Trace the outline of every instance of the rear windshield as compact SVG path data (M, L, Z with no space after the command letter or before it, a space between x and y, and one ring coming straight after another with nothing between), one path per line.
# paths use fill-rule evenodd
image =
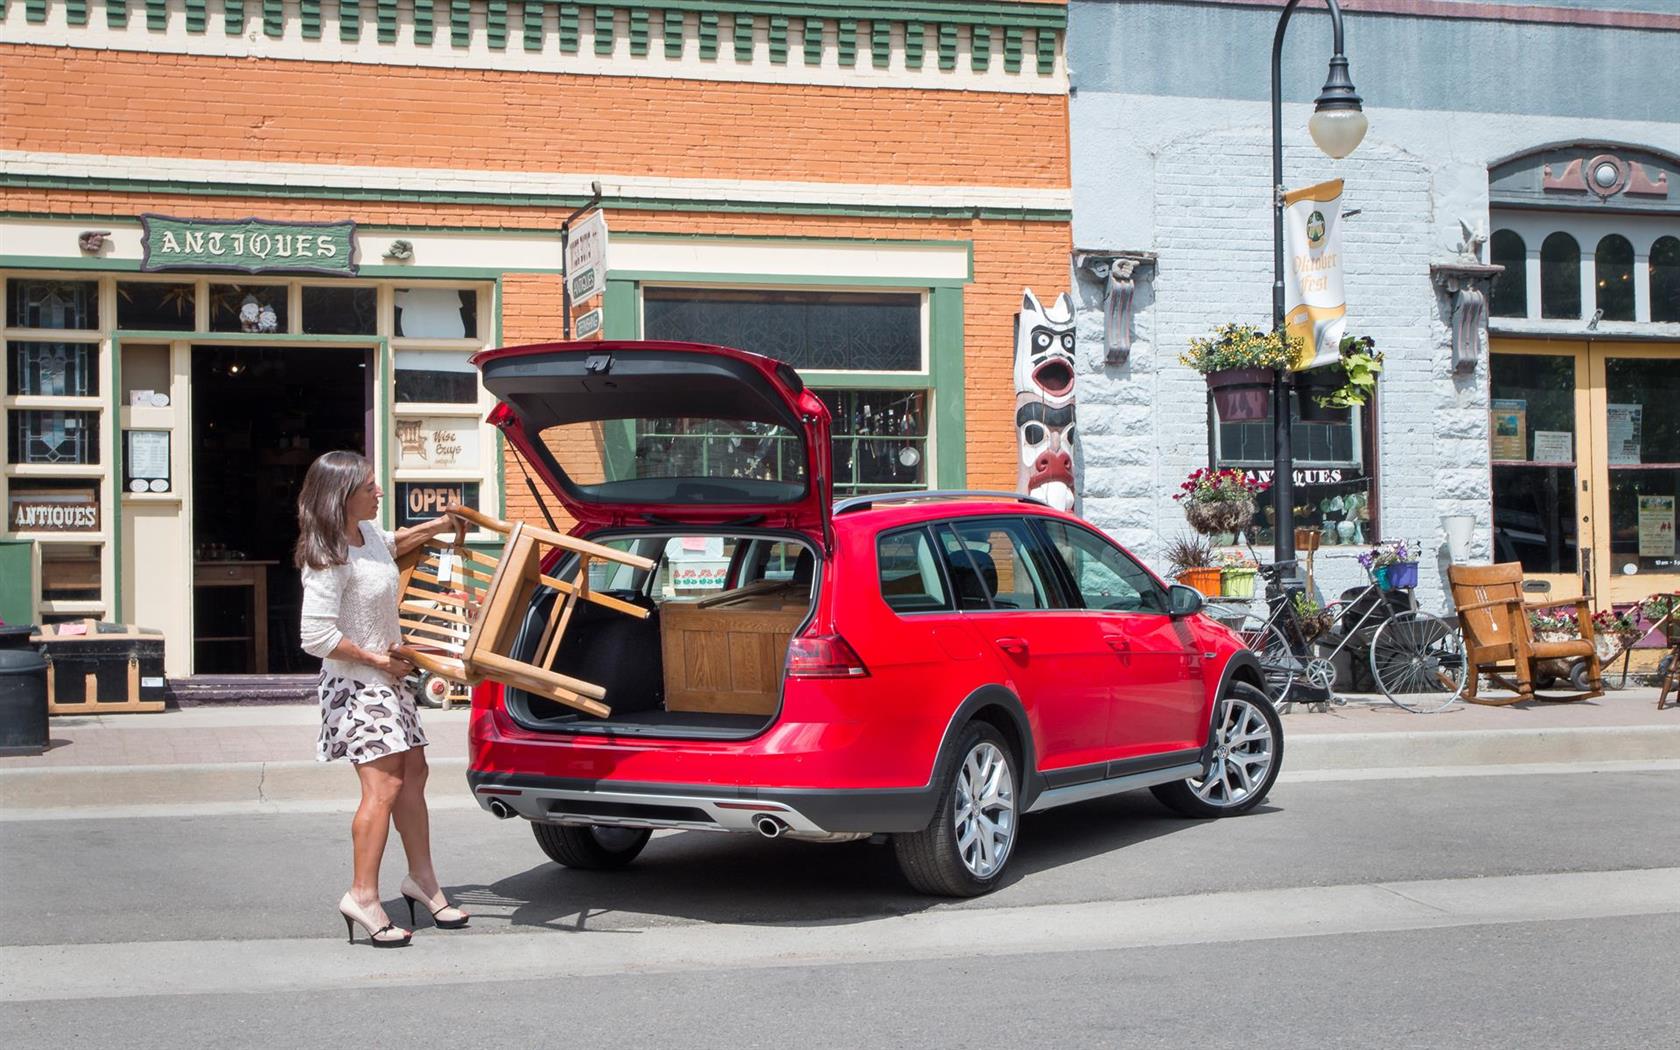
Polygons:
M570 423L550 427L540 432L544 445L580 495L597 501L716 504L796 502L807 489L806 458L802 435L777 423L689 417L685 418L640 418Z

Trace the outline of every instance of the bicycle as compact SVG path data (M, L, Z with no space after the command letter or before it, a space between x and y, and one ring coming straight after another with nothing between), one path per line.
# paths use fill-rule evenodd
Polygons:
M1392 704L1415 713L1439 712L1458 698L1465 685L1468 666L1456 622L1416 608L1411 591L1384 591L1374 579L1363 588L1351 589L1310 617L1303 615L1295 600L1305 589L1283 586L1281 566L1292 568L1296 561L1259 565L1270 615L1265 618L1246 612L1232 626L1260 662L1266 693L1281 710L1287 710L1297 683L1304 680L1325 695L1305 702L1322 709L1347 702L1335 689L1339 676L1336 660L1346 651L1351 667L1356 659L1368 667L1374 684Z

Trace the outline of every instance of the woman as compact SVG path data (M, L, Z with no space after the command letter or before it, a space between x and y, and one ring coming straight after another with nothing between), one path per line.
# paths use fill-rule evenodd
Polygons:
M339 904L352 944L354 924L363 926L375 947L405 946L413 935L391 922L382 906L377 880L390 826L394 820L408 859L408 874L400 886L413 920L415 904L425 906L440 929L465 927L469 916L446 901L434 872L429 840L429 819L423 793L428 770L423 750L428 741L418 721L415 696L404 678L413 666L390 650L399 643L399 574L394 559L455 524L453 503L438 519L391 534L373 525L382 494L369 461L353 452L337 451L320 456L308 469L297 504L300 533L294 557L304 583L300 640L305 651L324 659L318 689L323 716L316 757L323 762L347 756L361 780L361 801L352 822L353 882Z

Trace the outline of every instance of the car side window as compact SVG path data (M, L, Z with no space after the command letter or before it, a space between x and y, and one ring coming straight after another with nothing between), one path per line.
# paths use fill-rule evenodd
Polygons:
M1164 614L1167 610L1165 596L1157 584L1144 569L1117 547L1092 532L1055 520L1045 520L1040 523L1078 590L1087 609Z
M946 570L960 609L971 610L992 608L1030 610L1060 607L1060 594L1052 589L1048 579L1049 565L1044 562L1041 546L1024 521L1004 519L974 519L949 522L940 529L941 544Z
M938 562L938 557L925 529L915 529L882 535L877 542L878 574L883 597L887 605L895 611L907 613L953 610Z

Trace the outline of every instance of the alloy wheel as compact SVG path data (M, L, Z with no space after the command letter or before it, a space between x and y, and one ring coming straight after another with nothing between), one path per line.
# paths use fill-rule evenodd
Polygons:
M953 823L958 853L965 867L976 878L987 879L1002 867L1012 846L1015 829L1015 798L1012 773L1002 750L989 741L981 741L970 750L960 769L954 798L955 816Z
M1214 755L1208 775L1202 779L1189 781L1196 796L1209 805L1223 808L1241 805L1265 784L1273 762L1274 742L1270 724L1255 704L1239 696L1229 696L1224 701L1224 711L1214 739Z

